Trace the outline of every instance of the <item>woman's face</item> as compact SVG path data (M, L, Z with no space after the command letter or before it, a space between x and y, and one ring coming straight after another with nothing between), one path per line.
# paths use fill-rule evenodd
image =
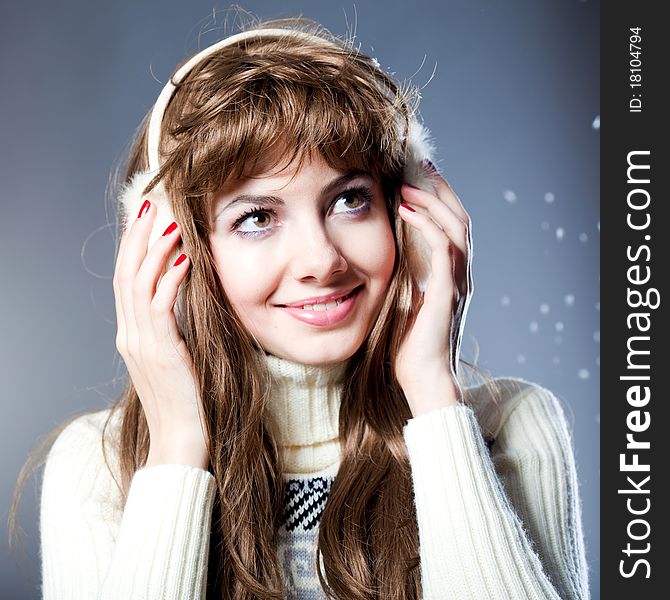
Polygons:
M379 313L391 278L395 257L395 245L380 182L367 173L333 170L320 156L304 162L299 171L294 163L283 169L275 167L251 178L232 181L219 192L213 205L213 225L210 241L215 263L224 291L247 329L254 335L265 351L273 355L306 364L327 364L342 361L353 355L368 335Z

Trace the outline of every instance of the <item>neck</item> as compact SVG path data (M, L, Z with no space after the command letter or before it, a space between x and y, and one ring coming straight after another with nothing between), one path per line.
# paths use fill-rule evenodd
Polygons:
M271 387L266 406L266 413L283 457L284 469L287 474L306 474L332 470L339 464L339 413L344 377L348 361L327 365L307 365L270 355L264 355L271 378Z

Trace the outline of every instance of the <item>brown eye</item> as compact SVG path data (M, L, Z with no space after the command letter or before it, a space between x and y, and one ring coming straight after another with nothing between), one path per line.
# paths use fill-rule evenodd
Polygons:
M350 208L357 208L363 204L363 200L359 196L352 194L348 194L342 197L346 200L345 201L346 205Z
M265 227L270 224L270 219L268 213L259 213L250 217L254 224L261 227Z
M242 216L237 223L237 230L244 232L252 232L265 229L271 225L272 218L269 212L265 211L253 211Z
M367 211L372 203L372 193L364 187L344 191L335 198L332 209L334 213L348 213L354 215Z

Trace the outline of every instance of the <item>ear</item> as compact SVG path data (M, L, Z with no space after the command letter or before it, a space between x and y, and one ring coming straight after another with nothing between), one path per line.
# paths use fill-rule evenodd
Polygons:
M149 193L145 193L145 189L153 178L155 174L151 172L137 172L132 177L130 181L123 186L119 199L125 222L136 219L144 200L148 200L156 207L157 212L149 239L148 247L152 246L170 224L175 220L162 182L155 186Z
M430 132L414 118L410 120L405 165L403 176L404 181L428 192L435 193L431 175L423 164L424 160L433 160L434 146L430 138ZM411 271L420 290L424 292L431 272L431 249L421 233L403 221L402 225L405 229L406 236L408 240L408 259ZM417 211L424 212L422 208L416 207Z

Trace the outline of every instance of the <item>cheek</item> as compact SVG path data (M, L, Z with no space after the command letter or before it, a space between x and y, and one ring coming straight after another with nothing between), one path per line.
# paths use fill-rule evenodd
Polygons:
M256 256L256 252L243 251L234 244L212 244L212 252L221 285L228 299L234 308L242 318L256 307L264 304L269 292L269 266L267 262Z
M355 257L355 262L373 279L381 286L385 288L389 282L394 266L396 253L393 234L389 222L385 219L360 232L361 235L356 236L355 241L350 238L347 244L349 248L351 257Z

